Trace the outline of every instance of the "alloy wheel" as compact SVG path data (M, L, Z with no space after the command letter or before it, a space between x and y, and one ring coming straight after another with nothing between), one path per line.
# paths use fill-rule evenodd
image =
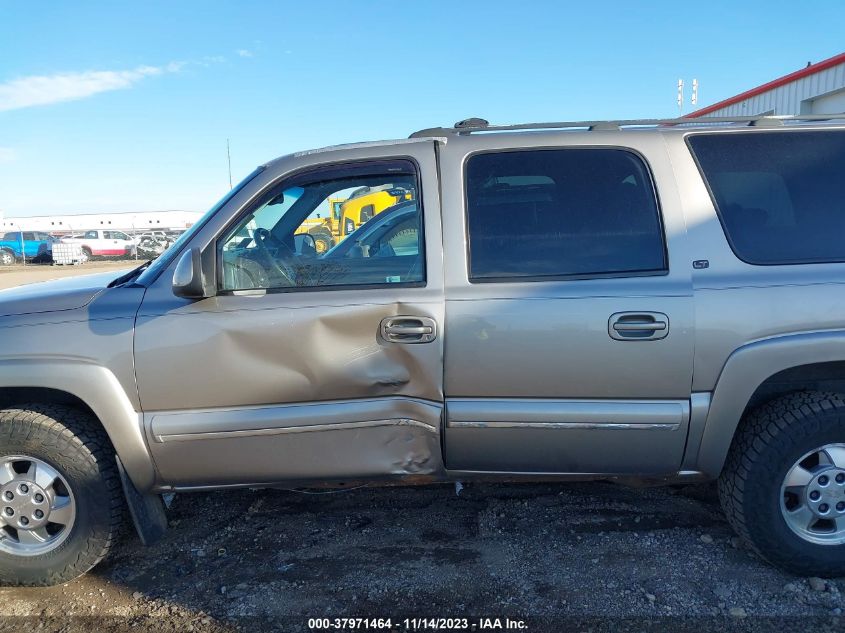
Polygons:
M806 454L796 461L786 474L781 487L781 513L788 527L801 538L814 544L835 545L845 543L845 444L827 444Z
M71 490L63 476L53 467L38 458L20 455L0 457L0 551L19 556L29 556L42 555L59 547L68 537L72 529L76 515L76 504Z

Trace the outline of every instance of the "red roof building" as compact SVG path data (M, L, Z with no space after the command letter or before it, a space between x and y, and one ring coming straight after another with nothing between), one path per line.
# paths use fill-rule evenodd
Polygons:
M768 115L829 114L845 113L845 52L838 55L796 71L730 98L690 113L685 117L747 116Z

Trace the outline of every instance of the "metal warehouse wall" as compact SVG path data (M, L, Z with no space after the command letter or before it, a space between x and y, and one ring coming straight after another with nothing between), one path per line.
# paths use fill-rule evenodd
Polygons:
M767 114L782 115L811 114L828 114L845 112L845 61L838 61L844 56L839 56L819 63L820 67L831 61L840 62L816 71L812 65L771 83L780 84L764 91L766 85L749 91L748 98L740 99L742 95L725 100L723 107L719 107L721 102L690 114L689 117L751 116Z
M17 230L55 232L78 232L94 229L113 229L128 232L142 232L151 230L184 229L189 227L201 217L203 213L186 211L153 211L151 212L84 214L20 217L9 217L0 219L0 230L5 231L13 231Z

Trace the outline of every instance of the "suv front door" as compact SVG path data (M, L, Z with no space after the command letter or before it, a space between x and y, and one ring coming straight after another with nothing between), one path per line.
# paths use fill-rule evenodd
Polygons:
M440 212L433 141L419 141L393 146L290 157L270 166L229 201L190 242L216 258L216 295L196 302L179 299L171 293L172 263L148 290L137 320L135 351L138 387L149 441L163 482L178 487L380 477L428 476L441 473L440 428L442 409L442 335L444 301L440 252ZM331 217L330 199L351 198L374 186L405 191L403 205L415 205L414 222L403 225L403 234L319 253L303 232ZM389 224L389 210L371 220Z
M444 213L444 235L447 263L445 377L446 408L445 449L447 467L454 470L553 473L665 474L677 472L681 466L689 423L693 350L690 260L683 252L684 231L670 165L660 138L642 139L637 151L616 146L619 135L590 132L579 139L573 133L538 135L529 148L503 136L500 148L492 150L490 138L470 136L452 143L443 151L444 209L465 209L465 213ZM658 202L654 181L665 184ZM671 236L671 249L666 249L666 235Z

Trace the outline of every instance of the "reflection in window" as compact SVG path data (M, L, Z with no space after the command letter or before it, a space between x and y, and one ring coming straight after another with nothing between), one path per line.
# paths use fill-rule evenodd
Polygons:
M666 269L665 252L657 205L650 177L641 159L631 152L615 149L575 149L514 151L478 154L470 158L467 165L466 179L470 256L470 278L474 281L490 281L525 278L541 279L585 275L659 274Z
M841 239L845 225L845 131L802 131L791 131L691 135L688 140L712 193L725 232L735 253L740 259L753 264L776 264L845 261L845 242Z
M421 217L415 173L409 167L405 172L308 181L282 186L264 197L219 243L223 290L271 289L416 284L424 281Z

